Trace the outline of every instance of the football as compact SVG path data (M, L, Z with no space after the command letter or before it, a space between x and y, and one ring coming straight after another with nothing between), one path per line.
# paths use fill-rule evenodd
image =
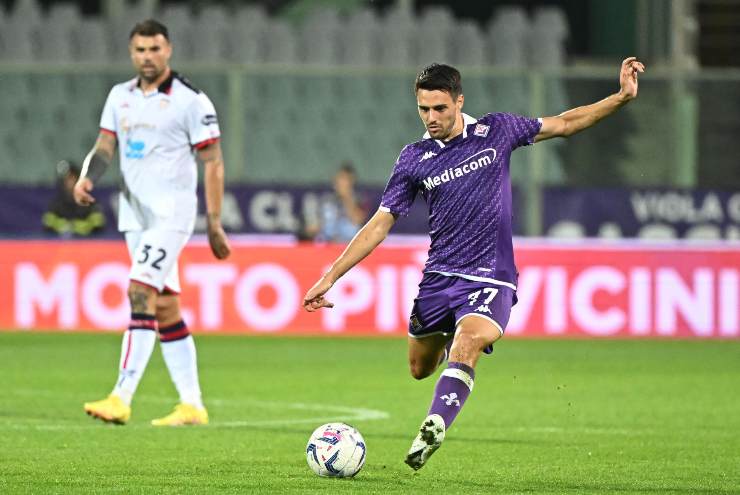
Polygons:
M318 427L311 435L306 447L307 464L318 475L324 477L335 477L342 478L355 476L363 467L366 456L366 447L364 439L358 430L351 426L343 423L329 423Z

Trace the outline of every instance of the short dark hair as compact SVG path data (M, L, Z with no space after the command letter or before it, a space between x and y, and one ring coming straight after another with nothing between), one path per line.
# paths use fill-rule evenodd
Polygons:
M151 37L162 34L169 42L168 28L161 23L153 19L147 19L136 24L132 29L130 33L129 40L130 40L136 35Z
M353 178L356 177L356 170L352 162L350 161L345 161L340 164L340 166L337 172L346 173L352 176Z
M419 89L432 90L440 90L449 93L453 99L457 98L462 93L461 76L460 72L453 67L444 64L432 63L421 70L418 74L415 81L415 94Z

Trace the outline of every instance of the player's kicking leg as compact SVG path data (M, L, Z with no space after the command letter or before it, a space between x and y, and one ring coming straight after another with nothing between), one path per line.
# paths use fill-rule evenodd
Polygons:
M408 336L409 363L411 375L419 380L430 376L444 360L448 352L448 347L451 340L450 336L443 334L434 334L421 338L412 336ZM418 470L439 447L444 439L445 431L444 423L441 417L437 415L428 415L422 423L418 434L412 444L405 461L410 466Z
M427 415L420 427L419 431L410 448L405 461L409 466L416 470L420 469L443 442L446 433L472 391L475 376L474 369L481 352L501 336L500 328L490 320L471 315L459 321L452 345L447 368L442 373L436 384L433 400ZM421 373L413 377L420 379L429 374ZM439 353L443 352L444 344L440 345Z
M124 424L129 420L131 413L131 401L150 359L156 338L157 326L155 315L157 292L154 288L132 281L129 287L128 294L132 309L131 320L128 330L124 333L119 368L119 377L113 390L107 398L97 401L84 404L84 410L89 415L107 422L119 424Z
M171 378L179 394L180 402L175 408L173 412L162 418L152 420L152 426L163 426L203 425L208 423L208 414L202 401L198 375L196 350L193 338L181 316L180 308L179 295L171 291L167 291L158 298L157 311L157 316L162 353Z

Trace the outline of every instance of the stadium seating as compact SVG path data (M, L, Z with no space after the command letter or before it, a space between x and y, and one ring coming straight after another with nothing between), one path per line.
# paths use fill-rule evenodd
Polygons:
M166 23L173 46L173 54L172 59L173 63L185 63L194 59L195 44L208 43L195 36L193 31L200 33L197 27L199 23L192 17L190 7L185 4L165 4L159 14L159 18L166 19Z
M228 38L230 29L230 14L223 6L217 5L212 5L202 11L198 16L198 20L189 27L189 37L194 41L192 45L192 53L194 61L203 62L210 62L229 59L231 46L228 42Z
M417 21L411 12L401 8L396 8L386 14L381 22L381 35L379 41L379 53L378 64L385 67L411 67L419 65L419 61L415 58L414 48L415 38L417 34Z
M458 44L457 39L458 35L456 22L450 11L443 7L430 7L424 10L416 26L416 33L414 37L414 57L417 63L426 64L431 62L452 63L452 48L462 43L462 39Z
M83 18L77 24L70 37L72 60L76 61L101 64L109 61L107 32L106 34L107 26L105 20L98 18Z
M270 23L269 30L269 36L265 39L263 62L272 63L290 65L296 64L301 62L299 55L299 45L300 41L296 35L295 29L286 21L278 20Z
M531 34L529 19L523 8L514 6L507 6L499 9L490 23L488 28L489 54L489 62L495 66L508 67L525 67L527 62L527 36Z
M96 62L125 59L127 34L134 22L154 15L168 24L175 47L175 61L261 63L304 63L308 64L413 67L435 60L471 66L493 65L515 67L554 65L564 62L568 25L563 12L555 7L537 8L531 21L523 7L502 6L484 31L473 21L454 18L446 7L426 7L418 17L401 3L380 15L374 9L360 8L346 15L323 8L310 13L298 24L267 14L263 8L252 4L244 4L232 9L220 4L210 5L194 12L187 2L163 3L156 11L157 1L128 2L124 5L109 1L110 17L82 17L78 8L72 3L52 2L47 12L43 12L37 0L17 0L12 11L0 13L0 60L15 61Z
M459 38L458 42L451 44L450 60L453 65L457 66L466 67L470 66L477 67L487 66L487 56L488 47L480 29L477 23L473 21L468 20L460 22L452 34L452 38Z
M35 59L35 55L34 38L41 20L33 16L26 17L14 11L4 22L3 28L0 32L0 60L8 62L27 62Z
M363 168L362 181L382 184L403 143L418 139L422 132L412 99L412 76L422 66L433 61L451 63L464 69L494 66L522 72L465 77L466 111L473 115L500 110L529 114L530 92L524 69L562 62L569 29L561 11L550 8L536 10L531 19L523 7L500 6L487 27L471 20L456 19L447 7L426 7L416 14L403 2L383 11L361 6L344 8L341 14L324 8L307 13L297 20L268 15L265 9L249 2L233 6L222 2L193 10L191 2L105 2L104 15L83 17L74 3L52 2L43 11L39 0L17 0L9 12L0 9L0 64L22 62L91 64L89 68L78 66L41 73L10 72L0 67L0 110L6 117L0 125L0 140L4 145L23 136L33 136L36 146L9 145L13 150L0 160L0 181L49 181L48 167L39 161L83 156L95 138L101 109L111 85L130 77L126 39L134 22L156 15L168 26L174 47L172 66L186 74L213 99L228 139L242 139L245 156L227 156L227 171L231 180L323 182L341 159L350 158ZM567 101L561 86L547 85L547 98L559 111ZM242 118L243 137L230 134L233 118ZM549 39L547 50L532 50L531 39ZM240 88L232 88L229 70L241 73ZM21 174L10 173L15 159L28 164ZM308 64L312 70L298 74L288 66ZM232 94L240 94L240 107L232 108ZM113 62L115 70L94 68Z
M340 28L341 30L340 36L343 41L340 56L340 63L344 65L372 66L377 64L379 60L378 48L381 37L381 29L380 20L372 9L361 9L352 14Z
M226 31L229 45L227 52L227 61L236 63L255 64L264 62L265 44L269 23L267 13L260 6L245 5L236 10Z
M327 66L338 65L340 61L340 55L341 43L337 43L341 32L342 21L335 10L318 10L306 19L298 33L299 45L299 50L297 54L300 60L306 63Z
M76 6L69 4L59 4L53 6L48 15L44 16L37 31L37 60L48 62L72 62L73 58L71 38L74 31L79 20L79 15Z
M529 52L528 57L531 65L538 67L558 67L563 65L566 60L565 46L569 33L568 23L564 13L556 7L542 7L535 11L531 25L532 31L527 47Z

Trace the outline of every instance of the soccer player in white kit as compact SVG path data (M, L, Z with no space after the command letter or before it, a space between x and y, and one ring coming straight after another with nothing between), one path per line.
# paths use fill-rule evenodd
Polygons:
M131 321L123 339L118 379L111 394L105 399L83 405L87 414L107 422L123 424L130 419L132 398L149 360L158 334L166 365L181 399L171 414L151 422L156 426L173 426L208 423L208 415L201 398L194 341L181 315L179 297L178 257L193 231L197 208L197 160L203 163L209 244L216 259L224 259L231 253L220 219L224 182L220 132L214 107L209 98L168 66L172 50L166 27L153 19L137 23L131 31L129 42L130 56L138 77L113 86L105 103L96 144L85 160L81 176L74 189L75 200L82 205L94 203L93 186L113 159L117 145L123 182L119 203L119 230L124 232L131 260L130 280L128 294L131 307Z

